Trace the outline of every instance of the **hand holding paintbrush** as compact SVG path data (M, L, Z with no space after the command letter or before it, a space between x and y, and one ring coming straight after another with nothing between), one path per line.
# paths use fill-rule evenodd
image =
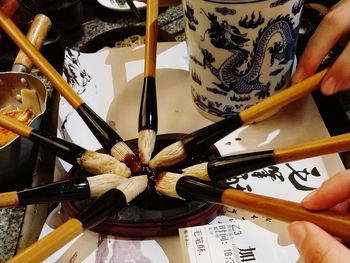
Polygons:
M112 216L125 206L132 200L146 189L148 181L146 176L136 176L132 183L128 179L116 188L114 188L106 192L102 195L89 206L78 214L75 218L70 219L49 234L26 249L7 262L41 262L53 253L85 230L94 227L110 216Z
M153 169L160 167L168 167L182 161L189 155L207 148L233 131L245 124L251 123L257 119L296 100L317 89L322 79L326 72L326 70L324 70L311 77L282 91L247 109L229 118L220 121L191 133L185 136L180 140L167 147L161 151L149 162L149 166Z
M350 215L339 213L332 211L310 211L305 209L298 203L260 195L245 192L230 188L220 188L212 183L190 176L183 176L179 174L166 172L159 176L156 183L156 190L165 195L172 197L186 199L191 199L214 203L218 203L248 210L270 216L279 219L287 221L308 221L317 225L332 234L345 240L350 240Z
M139 127L138 125L139 135L138 141L139 159L143 165L147 165L151 157L155 144L158 125L157 103L156 88L156 66L157 46L158 24L158 0L149 0L147 4L146 15L146 34L145 36L144 79L139 118Z
M93 174L113 173L125 177L129 177L131 173L130 169L123 163L109 155L92 151L89 151L77 145L54 136L43 133L24 124L17 120L0 113L0 126L1 126L21 136L39 144L53 151L57 156L74 165L78 164L80 166L84 169Z
M303 159L327 154L344 152L350 150L350 133L345 134L294 145L271 150L256 152L234 155L218 158L211 161L198 164L182 169L183 175L190 175L205 180L217 181L227 179L231 177L276 164Z
M110 153L120 161L123 161L133 172L137 173L141 170L141 166L139 160L128 146L116 132L86 104L54 68L35 48L28 40L11 20L0 9L0 25L3 29L17 45L31 60L33 63L46 77L60 93L71 105L76 110L106 151Z

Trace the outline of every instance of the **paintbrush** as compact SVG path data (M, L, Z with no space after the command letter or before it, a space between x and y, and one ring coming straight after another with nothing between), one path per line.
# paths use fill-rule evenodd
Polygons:
M256 194L245 192L230 188L221 188L210 182L205 181L195 177L166 172L158 176L156 183L156 190L160 193L172 197L191 200L191 199L213 203L218 203L248 210L286 221L300 221L298 220L308 221L317 225L333 235L349 240L350 238L350 215L338 213L334 211L310 211L305 209L298 203Z
M110 0L111 4L113 5L115 4L120 5L124 6L123 5L127 4L130 9L136 17L139 22L142 22L144 20L141 14L135 5L133 1L134 0Z
M191 154L198 152L209 147L233 131L246 124L251 123L257 119L294 101L317 89L323 77L326 73L326 69L306 79L266 99L251 107L236 114L229 118L222 120L184 136L183 138L160 151L154 158L150 160L149 165L151 169L162 167L168 167L182 161Z
M218 181L232 177L272 165L318 156L334 153L349 151L350 147L350 133L344 134L322 139L316 140L272 150L261 151L216 158L208 162L205 162L188 167L181 170L183 175L190 175L205 180Z
M24 250L8 261L9 262L41 262L53 253L85 230L94 227L110 216L112 216L125 206L138 195L146 189L148 180L146 176L137 176L132 183L128 180L119 186L106 192L102 195L89 206L78 214L75 218L70 219L46 236Z
M127 180L134 181L136 177L127 178L113 174L103 174L99 175L84 178L83 177L77 178L73 178L53 183L19 191L15 191L0 193L0 207L7 207L34 204L52 203L64 201L74 201L98 197L107 191L113 188L117 188L121 184Z
M55 153L55 155L59 157L73 165L78 165L90 173L95 174L113 173L125 177L129 177L131 173L130 169L123 163L119 161L110 155L87 150L82 147L54 136L35 129L28 126L15 119L0 113L0 126L1 126L17 134L49 149Z
M144 20L141 14L135 5L133 1L134 0L126 0L126 4L128 5L130 9L136 17L139 22L145 21ZM150 1L149 0L147 4L149 4Z
M141 101L139 116L138 130L139 132L138 142L139 158L143 165L147 165L151 157L155 145L157 129L158 129L157 101L156 90L156 79L155 81L156 69L157 43L158 25L158 12L159 6L158 0L150 0L147 2L146 17L145 52L144 79Z
M137 173L141 170L141 166L139 160L129 147L115 131L85 103L82 99L44 57L40 52L36 50L14 23L0 10L0 25L2 28L23 52L30 58L33 63L45 76L77 112L107 152L110 153L120 161L124 162L133 172Z

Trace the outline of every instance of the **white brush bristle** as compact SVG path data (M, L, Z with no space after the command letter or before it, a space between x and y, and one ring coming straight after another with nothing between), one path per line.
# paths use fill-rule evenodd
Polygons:
M140 160L143 165L147 165L149 162L151 158L152 153L154 149L156 138L156 133L154 130L148 129L144 129L146 130L141 130L139 133L138 143L139 157Z
M115 158L107 154L100 153L92 151L86 151L78 160L78 162L82 168L93 174L104 174L111 173L125 177L130 177L131 171L125 164L119 161Z
M155 187L158 192L164 195L171 197L183 199L177 194L176 188L176 185L178 181L182 176L183 175L179 174L168 172L164 172L158 176L157 181Z
M122 176L119 176L115 174L100 174L102 175L91 176L86 178L89 183L91 197L97 197L101 195L105 192L113 188L117 188L120 184L124 182L129 179Z
M147 175L139 175L141 176L136 176L129 178L124 182L117 187L117 189L121 190L124 194L128 203L136 197L146 189L148 184L148 179Z
M161 151L149 162L149 166L151 169L155 169L161 167L168 167L182 161L186 158L186 155L184 147L182 141L178 141L165 148Z
M206 162L204 163L197 164L183 169L182 168L183 175L187 175L196 177L203 180L210 181L210 179L208 175L208 171L207 167L208 163Z
M111 153L116 159L120 161L124 161L125 157L129 155L134 155L134 154L131 149L127 146L125 142L121 141L120 141L114 145L111 149Z

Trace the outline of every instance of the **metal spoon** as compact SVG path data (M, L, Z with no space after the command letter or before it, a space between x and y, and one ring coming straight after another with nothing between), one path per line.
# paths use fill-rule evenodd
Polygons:
M26 94L32 97L33 101L37 100L36 103L32 103L33 108L30 108L36 116L29 122L31 123L46 111L47 89L41 80L33 75L29 74L33 65L30 60L24 52L19 51L12 68L12 71L0 73L0 110L7 107L20 108L25 108L28 106L23 104L24 100L22 100L21 96ZM27 37L34 46L35 48L40 49L51 27L51 21L47 16L40 14L36 15L32 24L28 32ZM14 138L1 147L0 149L11 143L11 142L18 137L14 137Z

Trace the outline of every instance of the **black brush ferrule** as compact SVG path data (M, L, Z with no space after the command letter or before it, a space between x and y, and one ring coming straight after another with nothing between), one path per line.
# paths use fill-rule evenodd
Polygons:
M138 130L140 131L146 129L151 129L155 131L157 134L158 126L157 101L156 88L156 82L154 77L149 76L144 78L143 89L142 93L140 109L139 116Z
M213 183L199 179L195 177L191 176L182 176L178 181L176 185L176 191L179 196L188 200L192 200L203 201L213 203L221 203L221 198L223 193L225 189L220 188Z
M193 153L209 147L230 133L243 125L243 123L239 115L235 113L235 115L212 124L201 129L184 136L181 140L184 146L186 154L190 155Z
M76 217L82 224L85 229L89 229L97 225L103 221L108 217L115 215L118 211L127 205L127 201L124 193L120 190L113 188L103 194L77 215Z
M90 189L88 181L84 178L74 178L69 180L61 181L50 184L29 189L18 192L18 197L21 205L33 204L50 203L64 201L69 201L80 200L90 198Z
M269 166L277 163L274 158L274 150L266 150L268 151L255 152L235 155L218 158L208 162L207 168L209 177L213 181L218 181L232 177Z
M77 145L57 137L51 135L45 134L43 132L36 130L32 130L32 131L29 136L30 140L39 144L52 151L55 155L64 160L74 165L77 165L77 158L80 158L83 153L87 150Z
M114 145L120 141L123 141L121 137L117 134L115 130L111 127L100 117L85 103L82 103L76 110L80 116L100 143L104 149L108 152L110 152L110 150Z

